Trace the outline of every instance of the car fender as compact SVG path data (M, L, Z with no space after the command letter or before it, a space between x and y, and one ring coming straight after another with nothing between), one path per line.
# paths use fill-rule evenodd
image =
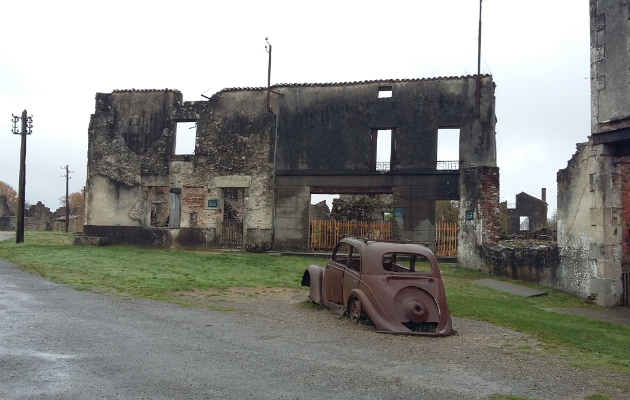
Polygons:
M318 304L322 304L322 284L324 268L314 264L310 264L304 274L302 280L301 285L310 287L310 292L309 297L314 303Z
M377 331L399 331L402 325L385 317L383 313L379 312L361 289L358 288L351 291L348 298L355 297L361 302L362 308L375 326Z

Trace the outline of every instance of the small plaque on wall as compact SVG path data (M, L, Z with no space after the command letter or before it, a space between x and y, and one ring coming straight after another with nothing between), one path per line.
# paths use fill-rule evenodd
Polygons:
M467 210L465 214L466 220L473 220L474 218L474 210Z
M207 202L207 208L211 208L215 209L218 208L218 199L208 199Z
M399 217L405 217L405 208L394 208L394 217L398 218Z

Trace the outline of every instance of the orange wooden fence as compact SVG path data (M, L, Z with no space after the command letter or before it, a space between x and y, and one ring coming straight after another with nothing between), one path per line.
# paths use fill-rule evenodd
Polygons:
M318 220L310 221L310 236L309 249L314 250L332 250L341 237L346 236L365 237L373 239L382 239L391 240L392 236L392 223L389 221L364 221L360 222L342 221Z
M457 223L436 222L436 226L435 231L436 235L435 244L435 254L439 257L455 257L457 254Z

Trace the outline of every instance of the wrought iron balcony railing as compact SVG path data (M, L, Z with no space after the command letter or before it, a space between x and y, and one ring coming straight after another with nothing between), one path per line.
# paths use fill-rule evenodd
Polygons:
M390 162L377 162L376 165L376 170L379 171L390 171Z
M436 169L439 170L459 170L459 161L437 161L437 164Z

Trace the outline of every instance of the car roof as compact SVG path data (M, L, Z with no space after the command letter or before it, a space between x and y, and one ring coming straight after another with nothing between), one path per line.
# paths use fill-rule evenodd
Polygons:
M352 237L347 237L340 240L340 242L351 244L361 251L362 265L365 274L371 273L383 273L382 262L382 258L385 253L402 253L419 254L426 257L432 265L433 269L437 269L437 261L432 251L428 248L417 243L404 242L400 241L388 241L365 238L361 239Z

